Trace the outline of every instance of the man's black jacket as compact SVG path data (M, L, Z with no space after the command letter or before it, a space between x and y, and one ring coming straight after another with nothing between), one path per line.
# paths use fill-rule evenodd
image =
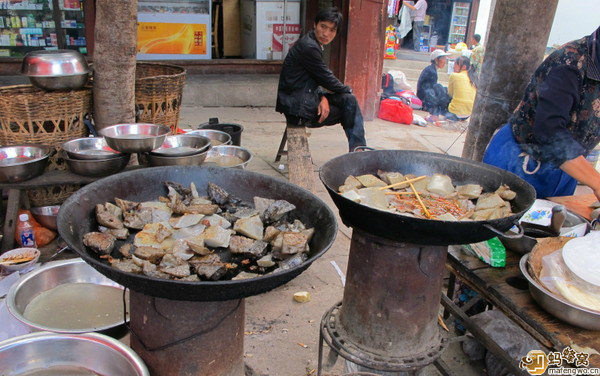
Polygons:
M278 112L306 119L313 120L317 117L318 107L320 100L320 91L319 86L336 93L351 93L351 89L336 78L323 60L321 45L316 41L314 31L311 31L294 44L285 58L279 80L276 109Z

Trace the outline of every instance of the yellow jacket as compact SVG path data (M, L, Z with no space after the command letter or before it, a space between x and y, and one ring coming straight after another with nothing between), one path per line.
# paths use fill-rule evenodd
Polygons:
M449 112L459 116L470 116L472 111L476 93L476 89L470 82L467 71L462 71L458 73L452 73L449 79L448 92L452 99L448 108Z

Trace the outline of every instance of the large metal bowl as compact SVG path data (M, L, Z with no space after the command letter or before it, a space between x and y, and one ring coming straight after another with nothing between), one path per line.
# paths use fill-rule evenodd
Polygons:
M0 182L5 183L7 182L12 183L24 181L42 174L47 164L50 153L50 148L40 145L22 145L20 146L12 146L0 147Z
M66 162L69 169L73 172L79 175L94 177L99 177L108 176L123 170L127 165L130 158L130 154L122 154L122 155L105 159L87 160L74 159L63 156L63 158Z
M185 165L194 166L198 166L202 164L207 156L209 149L204 151L193 155L179 156L170 156L156 155L150 152L147 156L150 166L187 166Z
M62 148L70 158L77 159L92 160L105 159L122 155L122 153L112 149L108 145L104 137L85 137L71 140L62 144Z
M151 154L168 157L178 157L195 155L207 150L211 147L211 140L205 136L195 135L181 134L179 135L175 135L167 136L163 144L158 148L152 151Z
M547 312L561 320L575 326L586 329L593 330L600 330L600 313L595 311L589 310L572 304L561 297L556 296L551 293L541 285L530 275L527 267L529 254L525 254L520 260L520 271L527 280L529 284L529 291L535 301Z
M120 376L150 376L149 372L142 360L131 348L112 338L96 333L89 333L77 335L40 332L9 339L0 343L0 369L3 374L16 376L25 375L63 375L86 374Z
M57 229L57 216L61 205L54 205L51 206L34 207L30 209L31 212L36 221L46 228L56 231Z
M25 309L30 302L41 293L52 289L60 285L68 283L87 283L114 287L123 290L122 286L102 275L80 258L59 261L55 261L30 273L13 285L6 296L6 305L11 315L34 331L47 331L59 333L68 333L73 334L91 332L99 332L110 335L121 335L125 333L126 329L122 318L109 325L98 326L78 329L71 329L55 327L51 327L31 321L24 316ZM114 303L122 305L122 300Z
M87 83L90 71L86 61L82 54L74 50L41 50L28 53L23 60L21 70L22 74L28 76L33 85L45 90L72 90L81 88Z
M200 130L195 130L187 132L186 131L186 135L198 135L209 138L213 147L221 145L231 145L232 143L231 137L228 133L216 130L208 129L198 129Z
M207 159L205 160L205 164L216 165L216 166L233 168L245 169L252 158L252 155L250 151L242 147L230 145L220 145L210 149L208 152ZM236 162L231 160L233 158L239 160Z
M165 125L136 123L130 124L118 124L104 128L98 131L100 135L105 137L108 146L118 151L125 153L136 153L149 152L160 147L164 143L165 139L170 132L170 128Z

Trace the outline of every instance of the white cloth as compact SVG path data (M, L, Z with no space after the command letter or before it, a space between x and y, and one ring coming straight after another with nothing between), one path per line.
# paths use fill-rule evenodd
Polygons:
M397 28L397 34L398 38L403 38L410 32L412 28L412 24L410 10L407 6L402 6L398 17L400 22L399 26Z

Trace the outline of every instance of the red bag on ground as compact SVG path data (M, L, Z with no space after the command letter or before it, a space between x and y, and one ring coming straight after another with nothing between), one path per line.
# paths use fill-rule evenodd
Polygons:
M378 116L381 119L403 124L412 124L413 118L413 109L409 106L398 100L390 99L383 99L380 104L380 108Z

